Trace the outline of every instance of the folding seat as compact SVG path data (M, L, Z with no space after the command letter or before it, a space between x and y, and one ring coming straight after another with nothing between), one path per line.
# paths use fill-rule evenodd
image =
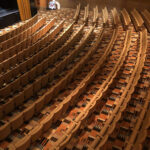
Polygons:
M37 95L38 93L41 89L41 78L40 78L36 79L36 80L33 85L33 91L34 95Z
M8 84L9 83L10 83L13 77L12 71L11 70L7 71L4 75L4 80L3 78L4 83Z
M7 45L9 42L9 40L5 41L2 43L2 49L3 51L7 49Z
M14 115L14 119L13 117L11 121L10 120L11 128L13 131L19 128L23 123L23 113L21 112L19 113L15 116Z
M35 104L34 103L29 106L23 111L23 115L24 121L26 121L30 120L33 116L35 112Z
M53 118L53 122L55 122L61 117L63 105L60 105L55 109Z
M48 68L49 64L48 59L45 59L42 63L43 67L43 71L46 71Z
M8 84L10 85L3 87L5 88L0 89L0 97L5 99L9 97L11 92L11 87L12 89L11 84Z
M37 70L37 75L39 76L43 74L43 66L44 65L40 64L36 66Z
M20 52L21 52L22 48L21 42L19 43L18 43L14 46L13 46L15 50L15 52L16 54Z
M1 61L0 66L0 72L1 74L3 72L2 67L3 69L2 65L3 65Z
M32 46L30 47L29 48L29 56L33 56L34 54L34 48L36 47Z
M29 134L31 137L31 142L33 143L42 136L43 130L43 125L38 125L32 129L29 133Z
M43 50L44 52L44 58L47 58L48 56L48 47L47 47Z
M15 55L11 57L10 60L10 65L11 67L15 67L16 66L18 62L17 61L17 56Z
M12 111L13 111L15 107L15 103L13 98L12 98L8 100L8 102L3 105L3 110L5 115L6 115Z
M19 93L13 97L16 108L17 107L23 104L24 100L24 92L21 92Z
M27 72L27 62L25 61L26 62L22 62L19 66L20 73L25 74L23 73Z
M1 58L2 56L1 60L5 60L9 58L10 57L9 54L9 50L10 49L6 50L5 51L1 53Z
M16 150L26 150L30 147L31 141L31 136L25 135L27 136L25 136L14 143L15 149Z
M49 74L48 73L46 74L43 76L42 75L41 83L42 85L41 84L42 88L45 88L47 86L49 78Z
M1 63L4 59L4 56L6 56L2 53L4 52L0 52L0 61Z
M55 71L54 69L50 71L49 76L49 82L50 82L54 79L54 75Z
M10 60L8 59L4 61L3 61L2 65L3 63L2 68L3 72L6 72L10 67Z
M26 63L27 63L27 69L30 70L33 66L33 59L31 58L29 58Z
M43 130L44 132L48 130L51 126L53 122L52 123L53 118L53 114L51 114L47 116L40 122L43 126Z
M44 103L45 97L46 96L42 96L40 97L39 97L37 101L35 103L35 113L37 114L41 111L44 106L45 101Z
M26 60L30 58L29 55L29 49L27 48L25 49L23 49L24 60Z
M33 96L33 85L31 84L27 86L24 90L24 99L27 100Z
M10 90L14 93L18 92L22 89L21 88L20 78L18 78L11 83L12 87L12 90Z
M29 72L27 72L21 76L20 79L20 83L21 87L25 87L29 82L28 76Z
M18 78L21 74L20 70L18 69L21 67L18 66L14 68L13 67L12 74L13 79L14 78Z
M49 66L51 66L54 62L54 56L52 55L49 57L48 58Z
M58 63L54 69L54 77L58 75L59 74L60 66Z
M10 57L16 54L17 53L16 48L14 45L13 47L12 47L8 49L9 51L9 57Z
M44 54L43 51L41 51L38 53L39 57L38 58L40 63L44 58Z
M37 75L36 71L37 73L37 71L36 67L35 67L31 69L28 74L28 78L30 82L34 81Z
M37 65L38 63L38 54L37 54L32 57L33 61L33 66Z
M0 118L1 120L4 114L3 109L3 105L1 105L0 108Z
M11 127L10 123L6 123L6 124L0 127L0 141L4 140L11 132Z

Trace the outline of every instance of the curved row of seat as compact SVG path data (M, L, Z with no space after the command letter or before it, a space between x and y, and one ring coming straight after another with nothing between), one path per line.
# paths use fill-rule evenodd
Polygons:
M31 49L27 49L27 50L21 52L12 59L10 59L10 62L11 63L7 66L4 67L10 67L11 64L11 68L13 65L13 68L6 73L2 75L1 75L0 79L1 83L0 95L2 99L5 98L9 97L10 93L9 92L11 91L7 90L13 85L14 87L16 83L15 83L18 78L22 78L22 75L26 73L27 71L31 70L33 66L34 66L43 60L51 51L49 47L48 47L45 49L40 50L39 48L43 46L44 45L38 45L38 47L36 47L36 46ZM61 30L63 26L63 22L61 22L54 30L54 32L51 32L51 37L54 38L57 33ZM11 62L13 62L12 64ZM23 78L22 80L24 80Z
M99 102L101 101L100 98L103 94L103 91L104 93L109 86L110 88L109 84L111 84L111 83L115 77L116 75L116 73L119 69L123 63L124 60L127 53L127 49L128 49L126 46L126 45L128 42L128 40L126 39L130 38L130 34L128 32L127 35L125 42L126 43L124 49L121 54L120 57L112 71L110 73L108 77L100 87L98 91L96 92L94 96L90 102L92 105L91 107L90 104L86 107L84 112L85 114L83 118L84 121L82 122L81 123L83 127L83 124L86 125L85 121L87 116L88 118L93 112L98 105L102 103ZM95 145L95 144L93 145L88 145L90 146L89 148ZM115 68L120 67L117 69ZM103 64L102 62L101 66ZM122 60L122 64L121 62ZM100 61L101 63L101 60ZM109 81L110 80L112 81ZM86 112L88 113L85 113Z
M69 72L65 78L57 84L57 87L55 85L55 89L54 86L53 89L49 91L48 90L48 94L47 92L48 96L45 95L45 101L43 98L42 102L47 104L48 101L50 101L50 99L58 93L58 90L62 90L60 89L64 88L65 85L67 81L71 79L76 73L76 71L77 73L79 69L80 70L82 65L84 65L81 63L85 62L85 59L83 59L71 70L73 71ZM43 130L40 126L37 126L34 130L30 131L29 135L33 135L35 137L33 138L37 138L35 140L40 137L37 134L39 133L39 129L41 133L42 132L46 130L46 126L47 128L51 122L55 122L55 120L56 120L59 115L60 117L61 112L61 110L60 112L61 107L58 108L55 109L57 110L55 110L49 115L50 116L46 118L45 117L45 121L42 121L44 122L40 124L44 124L42 126L43 126ZM90 33L89 31L87 38L90 35L93 30L93 28L91 28ZM85 55L86 61L87 59L87 55L88 57L90 56L88 51L88 54ZM53 117L51 119L52 120L49 120L50 118L49 117ZM46 101L46 97L48 98ZM40 129L38 128L40 127ZM35 135L36 133L36 137ZM57 88L57 91L56 89ZM31 138L32 140L32 137Z
M147 117L149 100L146 94L149 86L148 75L149 65L146 51L147 47L147 30L142 30L142 26L139 39L137 32L132 32L132 24L129 23L129 16L123 8L121 18L114 8L110 17L103 13L103 19L108 21L102 25L109 23L109 26L105 26L104 30L101 23L93 20L100 19L97 6L94 9L92 14L89 10L88 4L84 11L80 10L81 5L78 5L74 17L71 22L68 18L68 23L64 23L60 18L66 16L65 11L57 11L56 13L61 13L57 22L61 22L56 26L52 25L51 30L44 34L40 39L34 34L37 39L27 48L15 53L11 56L8 64L1 62L6 66L1 69L3 73L0 77L1 83L0 96L1 94L0 119L0 148L4 149L21 150L41 148L46 149L125 149L129 150L134 149L138 146L142 147L141 145L146 138L148 125L144 126L142 120L148 121ZM123 26L128 26L128 30L124 32L119 20L115 25L116 19L123 21ZM140 139L142 130L145 135ZM87 22L83 20L87 14ZM117 28L112 30L114 24ZM128 129L128 126L136 127ZM144 65L145 57L147 63ZM79 17L80 13L83 17ZM136 105L136 109L132 107ZM134 117L135 121L131 120ZM136 110L138 106L140 109Z
M5 32L1 35L0 36L0 43L6 40L8 40L8 39L13 37L19 34L30 27L37 22L38 18L38 15L35 15L35 16L23 23L24 24L19 25L19 27L17 27L5 33Z
M127 105L127 104L129 101L131 97L131 95L134 91L134 89L137 84L138 80L139 80L143 65L144 65L144 59L146 58L141 56L144 55L146 51L146 49L141 45L144 44L140 42L140 46L138 55L135 67L132 73L128 83L127 84L127 85L120 98L119 102L115 108L112 114L107 122L111 122L110 121L110 120L114 120L113 121L110 127L109 128L109 124L107 123L108 128L107 129L105 132L105 135L97 147L97 149L99 149L106 143L108 138L112 133L117 126L116 126L118 121L120 120L121 116ZM139 33L141 34L140 39L141 40L143 41L145 38L143 37L147 35L143 34L148 32L142 31ZM105 127L106 129L106 124ZM116 117L115 115L116 113ZM121 106L123 107L120 107Z
M23 74L13 82L7 86L6 87L6 88L11 87L12 87L12 85L16 86L23 87L28 83L33 80L36 76L36 74L38 75L42 74L42 70L44 71L47 66L47 62L50 67L58 58L57 54L61 55L62 51L62 50L57 52L57 51L51 55L50 55L51 53L50 52L54 49L51 49L52 47L56 42L54 44L54 42L47 47L43 49L38 53L35 56L37 55L36 59L33 58L35 57L31 57L29 62L30 67L27 72ZM9 101L3 106L2 104L1 108L5 107L4 108L5 114L9 113L11 111L12 107L12 102L9 102ZM64 39L65 41L66 37L67 36L65 34L70 34L69 33L72 26L71 25L65 33L64 35L63 33L62 36ZM27 66L23 69L27 69L26 67L28 67L28 60L24 62ZM4 94L5 88L3 89L1 90L1 94ZM10 90L5 90L9 93L7 93L7 95L11 93L8 92ZM31 65L34 65L33 68L32 69ZM17 85L14 83L18 83ZM56 31L58 32L61 30ZM58 38L61 39L63 39L62 38ZM34 61L35 59L37 61ZM39 65L35 66L37 64ZM4 110L2 109L1 109L2 111ZM2 114L0 115L1 117L2 115ZM39 64L37 63L41 63ZM6 96L5 94L4 96ZM16 106L18 106L17 104ZM48 56L49 55L51 56ZM6 95L6 92L5 93Z
M16 101L17 104L16 106L17 106L19 105L22 104L21 100L20 100L18 102ZM57 73L56 71L57 71L58 68L55 68L55 70L52 70L53 71L53 73L55 73L55 72ZM64 68L63 67L59 65L59 70ZM47 73L47 75L50 75L51 76L51 75L54 76L54 74L53 75L51 73ZM28 99L32 95L28 93ZM66 63L70 63L67 60L64 60ZM30 91L32 89L30 88L30 90L27 91L31 93L31 91ZM62 48L60 52L63 53L63 51L62 51L63 49ZM34 85L30 85L30 87ZM44 80L41 80L41 81L44 81ZM44 65L43 67L45 67ZM47 82L45 84L47 84ZM58 59L58 58L55 58ZM82 29L82 28L81 28ZM81 31L82 31L82 30ZM78 35L78 34L77 34ZM78 50L79 51L79 50ZM54 56L55 56L55 55ZM63 63L62 63L63 64ZM35 86L36 87L36 86ZM24 91L25 92L25 91Z
M8 42L9 46L12 46L23 40L27 38L35 32L42 26L46 23L46 19L44 18L43 18L38 21L32 26L24 31L18 35L14 36L16 37L11 38L8 40L3 42L2 45L4 42L4 44L6 43L7 44ZM10 49L0 52L0 62L1 62L9 58L10 56L11 58L11 54L13 54L11 47Z
M46 18L43 18L41 19L35 23L30 27L25 30L19 34L9 39L4 41L4 42L1 43L1 50L2 52L5 51L11 47L17 44L18 43L19 43L29 37L33 34L39 29L46 23Z
M87 86L91 81L95 75L97 73L98 73L99 68L101 67L103 63L103 59L106 59L106 57L103 57L107 55L106 54L108 55L108 51L109 53L113 44L113 40L115 41L112 37L112 39L107 48L106 52L104 52L104 55L97 63L97 65L93 66L92 70L90 71L83 80L78 86L72 93L73 97L72 95L72 100L70 102L69 106L75 105L76 101L81 94L83 93ZM65 145L63 143L65 143L66 144L68 140L71 136L72 134L70 133L74 132L74 129L72 129L72 125L66 132L68 132L65 135L65 137L68 137L65 140L64 138L62 143L57 144L59 143L56 142L55 144L54 142L55 146L58 144L59 149L61 147L59 147L60 145L63 146ZM80 114L78 118L75 119L75 122L78 120L78 121L83 117L84 113L83 113L81 114ZM97 43L94 44L97 45L97 47L100 41L98 40ZM88 105L86 110L88 110L90 105L90 104ZM115 35L116 31L114 31L113 38ZM98 39L102 37L101 36L101 35L100 35ZM69 97L71 98L70 94ZM59 138L58 141L60 141ZM79 127L78 124L77 126ZM75 124L77 123L73 123ZM75 125L74 126L75 128ZM67 134L67 136L66 135Z
M16 57L15 55L23 54L28 51L28 50L32 48L36 45L40 43L41 44L40 42L41 40L39 42L35 43L35 41L37 41L41 36L42 38L44 34L45 35L52 27L55 21L55 19L53 19L50 23L49 21L49 25L48 23L45 27L38 31L38 33L29 38L26 39L12 47L13 48L7 49L9 50L5 53L9 53L7 54L12 56L0 63L0 73L5 72L6 72L12 67L15 65L17 64L13 64L13 60L14 62ZM11 63L12 60L12 65ZM34 39L34 43L33 41Z

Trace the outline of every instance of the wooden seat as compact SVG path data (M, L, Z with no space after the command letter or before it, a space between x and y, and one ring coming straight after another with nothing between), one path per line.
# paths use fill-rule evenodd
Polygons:
M28 85L24 90L24 99L27 100L33 96L33 85L31 84L32 85Z
M23 117L24 121L26 121L30 120L33 116L35 112L35 104L31 104L33 105L27 107L23 112Z
M9 113L14 110L15 106L15 103L13 98L11 98L8 102L3 105L3 111L5 115Z
M34 95L38 95L38 93L41 89L41 78L40 78L36 79L36 80L33 85L33 91Z
M13 97L16 108L17 107L23 104L24 100L24 92L21 92L19 93Z
M20 83L22 87L26 86L29 82L29 76L28 78L29 74L28 76L29 72L27 72L21 76L20 79Z
M33 143L38 139L40 138L43 132L43 125L39 125L37 126L29 132L29 134L31 137L31 142Z
M19 128L23 123L23 113L22 112L18 114L16 115L18 116L16 116L10 121L11 127L13 131Z
M42 97L39 97L37 101L35 103L35 112L37 115L44 106L44 102L45 104L44 99L45 101L45 96L40 96Z
M26 136L19 140L20 141L15 142L14 147L15 145L16 150L25 150L29 148L31 143L31 136L27 135Z
M1 127L0 128L0 141L4 140L10 133L11 131L11 127L10 123L7 123Z

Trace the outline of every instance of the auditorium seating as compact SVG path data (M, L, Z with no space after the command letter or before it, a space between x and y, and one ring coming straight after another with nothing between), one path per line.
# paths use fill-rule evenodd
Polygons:
M149 108L150 62L149 56L150 44L150 37L148 31L148 10L143 10L140 15L139 10L133 9L131 12L126 9L111 8L105 7L101 10L96 5L92 10L89 4L84 7L79 3L75 9L68 8L63 8L59 10L39 10L38 15L25 22L21 23L15 30L11 30L7 33L3 32L0 38L1 45L0 64L0 149L20 150L33 149L88 149L92 150L99 149L105 150L122 149L130 150L135 149L143 149L148 147L149 133Z

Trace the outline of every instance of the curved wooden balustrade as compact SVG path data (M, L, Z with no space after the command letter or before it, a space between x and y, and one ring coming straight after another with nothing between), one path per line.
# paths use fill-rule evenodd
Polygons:
M116 8L114 8L110 11L112 12L114 25L115 27L119 26L120 22L120 17L118 13Z
M8 40L8 39L13 37L19 34L31 26L35 23L36 23L38 19L38 15L35 15L35 16L23 23L24 24L19 25L19 27L14 26L13 25L14 29L10 29L6 31L8 32L4 31L2 31L2 35L0 35L0 43L6 41L4 40Z
M149 11L145 9L146 10L141 11L141 13L143 17L145 26L146 26L148 31L150 32L150 12Z
M141 30L144 23L144 21L139 13L136 9L133 9L131 12L132 20L136 31L137 31Z
M128 26L131 24L131 20L129 15L126 9L124 8L121 12L122 17L123 25L126 31L127 28L128 30Z
M78 7L77 8L73 19L75 20L75 22L76 24L79 18L81 6L81 4L80 4L76 6Z
M103 10L102 8L102 13L103 17L102 15L103 21L103 23L104 25L108 23L108 11L106 6Z

